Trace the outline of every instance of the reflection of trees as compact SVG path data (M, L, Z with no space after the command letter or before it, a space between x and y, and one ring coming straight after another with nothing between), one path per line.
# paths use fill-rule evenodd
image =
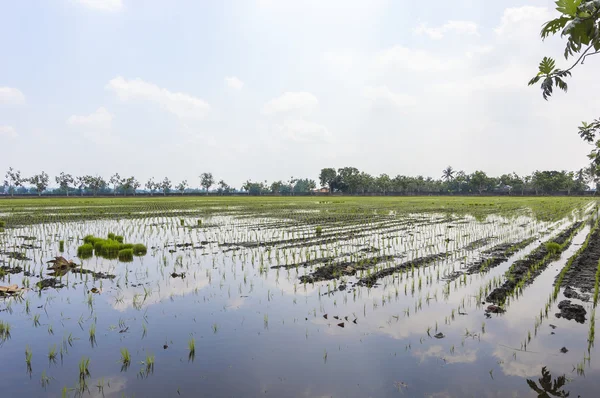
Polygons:
M543 366L542 371L542 378L539 379L539 388L535 381L527 378L527 383L531 389L535 391L538 395L538 398L565 397L569 397L569 392L562 390L562 388L568 381L565 375L560 376L553 380L551 375L547 368Z

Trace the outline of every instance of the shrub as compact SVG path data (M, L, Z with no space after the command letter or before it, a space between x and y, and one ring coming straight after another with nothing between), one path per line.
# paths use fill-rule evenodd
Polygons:
M123 243L124 239L123 236L116 235L115 237L114 235L114 240L120 243Z
M180 225L183 226L185 225L185 220L184 219L180 219Z
M123 249L118 252L118 259L121 261L125 262L132 261L133 259L133 249Z
M108 237L109 240L115 240L115 234L113 233L108 233L107 237Z
M137 256L141 256L146 254L147 253L147 249L145 245L141 244L136 244L132 246L133 253Z
M88 258L92 256L94 248L91 243L86 243L78 247L77 252L77 256L81 258Z
M120 245L120 250L127 249L131 249L135 246L133 244L129 243L126 244L122 243Z
M316 229L316 235L319 236L322 234L322 228L321 226L317 226Z
M197 225L200 226L202 225L202 220L200 219L197 220Z

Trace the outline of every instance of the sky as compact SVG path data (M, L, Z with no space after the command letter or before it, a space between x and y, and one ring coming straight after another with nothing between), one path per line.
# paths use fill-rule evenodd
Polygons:
M192 186L199 186L199 175L206 171L238 188L244 181L287 180L291 177L318 179L320 168L352 166L375 175L423 175L439 178L446 165L469 173L481 169L494 176L506 173L528 174L536 170L576 170L586 165L590 146L577 137L577 127L582 121L598 118L600 81L593 76L600 62L592 57L574 71L567 94L557 92L548 102L542 99L540 88L526 86L543 55L556 57L559 66L571 66L562 56L564 45L559 36L542 42L539 35L541 24L557 15L553 1L545 0L432 0L421 2L398 0L224 0L220 1L106 0L53 0L49 1L4 1L0 3L0 173L12 166L27 177L45 170L52 177L63 171L74 175L135 176L140 180L169 178L176 183L185 179Z

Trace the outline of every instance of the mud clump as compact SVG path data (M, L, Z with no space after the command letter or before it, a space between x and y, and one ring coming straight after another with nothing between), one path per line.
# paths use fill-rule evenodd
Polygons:
M49 279L44 279L38 282L37 282L36 286L41 290L43 290L47 288L53 288L57 289L65 287L65 285L61 283L58 279L54 278L47 278Z
M579 323L584 323L586 319L585 316L587 312L582 305L576 304L572 304L570 300L564 300L559 303L558 307L561 311L560 313L556 313L555 316L558 318L564 318L568 320L574 320Z
M586 294L581 294L579 293L569 286L567 286L563 293L566 298L575 299L577 299L586 302L590 300L590 295Z

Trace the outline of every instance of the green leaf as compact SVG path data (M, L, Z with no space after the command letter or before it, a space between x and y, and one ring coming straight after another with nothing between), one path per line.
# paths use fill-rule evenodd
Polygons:
M548 22L544 25L542 29L541 34L542 39L544 39L550 35L556 34L559 30L563 29L566 25L572 18L563 16Z
M540 62L539 66L539 70L540 74L544 74L546 75L551 74L555 67L555 62L552 58L546 57L545 56L541 62Z
M557 0L556 2L557 8L556 8L560 13L571 16L575 16L576 15L578 6L581 4L581 0Z

